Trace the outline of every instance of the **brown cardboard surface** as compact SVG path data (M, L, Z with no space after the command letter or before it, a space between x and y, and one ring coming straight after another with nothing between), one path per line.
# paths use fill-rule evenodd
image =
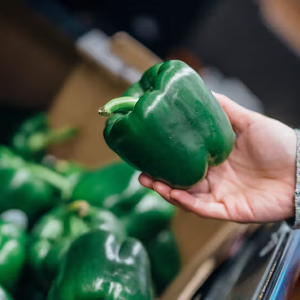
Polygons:
M162 61L161 59L143 45L129 35L125 32L120 32L115 34L115 35L111 37L111 43L110 48L112 53L116 55L120 58L127 64L139 71L144 72L153 65Z
M104 143L102 134L105 124L106 119L99 116L97 111L99 107L111 99L118 96L123 93L127 86L125 82L117 81L104 70L100 70L85 62L77 65L72 71L60 90L49 111L50 124L54 127L60 127L66 125L73 125L79 128L79 135L69 143L53 148L51 152L61 158L65 158L79 162L89 167L96 167L112 160L117 159L117 157Z
M179 244L183 264L185 265L191 262L191 261L199 251L199 250L206 242L210 240L215 233L223 227L226 223L222 221L201 218L191 213L187 213L179 209L175 218L174 218L172 226L176 234L177 239Z

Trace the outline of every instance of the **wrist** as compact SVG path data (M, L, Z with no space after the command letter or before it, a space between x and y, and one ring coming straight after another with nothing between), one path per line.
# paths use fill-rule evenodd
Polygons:
M300 227L300 130L295 128L294 132L296 136L296 163L295 161L296 168L295 181L294 200L293 199L294 205L294 215L290 218L286 220L289 226L290 226L294 229L299 229Z

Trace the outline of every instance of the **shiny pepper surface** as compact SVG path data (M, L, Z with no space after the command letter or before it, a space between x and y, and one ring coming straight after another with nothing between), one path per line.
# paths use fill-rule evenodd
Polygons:
M32 238L29 249L29 261L30 267L44 289L47 290L50 286L57 273L61 260L68 249L73 240L79 236L91 230L96 229L106 230L112 232L117 236L124 237L126 233L120 221L110 212L106 210L90 206L86 201L77 201L70 204L56 208L51 211L42 217L34 227L31 236Z
M113 114L108 120L104 132L104 138L108 146L124 160L135 168L149 175L155 179L163 182L174 188L187 189L204 179L207 173L208 167L213 167L219 165L225 161L231 152L234 141L234 136L232 128L227 116L221 106L196 72L186 64L177 60L173 60L153 66L144 73L140 81L132 85L125 93L123 97L112 100L99 110L99 114L103 116L109 116Z
M134 300L152 300L152 295L150 272L150 268L147 254L143 246L139 241L132 238L119 238L113 234L108 232L98 230L87 233L73 242L65 258L55 281L48 296L47 300Z
M92 205L105 208L111 211L121 220L130 236L143 240L154 236L163 229L169 225L175 213L175 207L167 202L155 192L141 186L138 180L140 172L123 162L115 162L92 172L86 172L79 181L73 192L73 199L84 199Z
M174 279L180 271L181 263L180 253L176 239L174 234L171 229L167 228L160 232L154 237L145 242L145 246L149 256L151 264L152 277L154 282L157 293L161 294L166 288Z
M155 236L162 230L169 226L174 216L176 211L175 207L166 201L160 196L155 192L151 190L147 190L142 194L136 194L138 201L132 208L127 211L123 211L123 214L119 215L120 220L122 221L125 226L129 235L138 239L142 240L146 240ZM112 211L117 211L117 209L112 206ZM116 206L120 207L120 203ZM124 205L124 201L122 204Z
M119 202L120 195L128 189L127 193L129 197L142 188L138 181L139 172L124 162L113 162L102 167L83 173L73 191L72 198L76 200L83 199L87 201L92 205L108 208ZM135 181L131 180L135 179Z
M13 300L9 293L0 285L0 300Z
M11 168L16 168L20 167L24 165L24 160L13 152L10 148L1 145L0 148L0 169Z
M14 292L25 261L26 253L26 235L24 231L15 224L0 220L0 258L1 256L0 265L0 284L8 291L12 293Z
M72 187L70 182L62 176L38 164L25 162L23 159L7 149L0 147L0 213L12 209L18 209L23 211L31 221L36 219L40 214L57 205L59 198L70 198Z

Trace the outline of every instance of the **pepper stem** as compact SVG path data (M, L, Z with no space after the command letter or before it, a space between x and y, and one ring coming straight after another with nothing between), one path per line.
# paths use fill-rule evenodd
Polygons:
M51 145L57 144L70 139L75 136L76 132L77 134L77 129L72 127L66 127L55 130L52 130L47 133L36 133L31 136L28 141L28 146L31 151L36 152L45 149Z
M90 211L90 207L89 203L83 200L77 200L67 205L67 211L70 212L77 212L79 217L82 218L87 217Z
M46 182L58 189L60 192L61 190L62 198L66 200L67 200L71 197L72 191L72 185L68 179L57 173L51 170L40 165L29 163L27 163L28 168L38 177L42 179Z
M110 116L111 114L119 112L125 112L132 111L139 99L140 98L132 97L119 97L121 98L116 98L110 101L98 110L99 114L104 117Z

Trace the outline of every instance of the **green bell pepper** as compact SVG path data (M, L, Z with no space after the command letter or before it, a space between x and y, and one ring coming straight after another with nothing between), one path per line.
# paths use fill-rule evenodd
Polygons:
M17 131L13 136L11 144L15 151L25 158L27 159L40 160L43 156L46 149L50 146L54 144L60 143L73 137L74 137L77 131L74 127L64 127L56 130L52 130L49 128L47 115L44 113L42 113L28 119L22 123L20 127Z
M132 85L125 93L123 97L112 100L99 110L99 114L103 116L109 116L114 113L107 121L104 133L104 138L108 146L124 160L135 168L175 188L186 189L194 185L206 176L208 167L213 167L219 165L225 161L231 152L234 141L234 134L228 118L221 106L196 72L182 61L172 60L164 63L160 63L147 70L143 75L140 81Z
M140 242L132 238L119 238L113 234L105 231L98 230L84 234L73 242L64 260L57 277L48 295L47 300L103 300L107 299L114 300L152 300L152 295L150 271L148 257L146 251Z
M0 300L13 300L9 293L0 285Z
M85 173L73 191L73 199L84 199L93 205L105 208L113 212L122 221L130 236L137 238L142 240L151 236L155 236L161 230L168 226L175 213L175 207L165 201L155 192L145 188L139 184L138 179L140 172L123 162L115 162L95 171Z
M12 168L17 168L22 166L24 165L24 161L21 157L17 156L14 152L7 147L5 146L0 145L0 169L14 167Z
M26 235L24 231L15 224L0 220L0 280L0 285L4 287L8 291L12 293L16 287L19 278L25 261L26 255Z
M54 167L53 165L53 170L62 175L68 177L72 176L76 174L81 174L87 170L82 166L74 162L63 160L62 161L61 159L56 161Z
M64 198L68 199L71 195L72 187L69 181L62 176L42 166L32 163L27 163L18 156L8 156L8 159L0 159L0 181L0 213L12 209L19 209L25 212L31 222L42 213L57 205L59 198ZM3 150L0 154L4 153Z
M153 281L155 285L157 293L160 295L179 273L181 265L181 260L178 245L174 234L171 230L167 228L162 231L153 238L144 243L146 249L150 258L152 275Z
M32 230L30 246L29 247L29 265L36 277L39 281L43 289L47 290L50 286L57 273L60 263L60 261L68 249L71 243L74 239L90 230L97 229L106 230L112 232L117 236L124 237L126 234L122 224L111 212L103 209L92 207L85 201L77 201L67 205L56 208L45 215L38 221Z
M59 159L52 155L47 155L43 158L42 162L42 166L43 165L63 176L67 178L71 183L73 187L77 184L83 175L87 170L85 167L79 164L72 161L62 160L64 159Z
M123 214L119 215L120 220L122 221L129 235L143 241L149 239L153 237L162 230L170 225L170 223L174 216L176 211L175 207L166 201L160 196L155 192L151 190L146 190L144 194L137 195L139 200L131 209L127 211L123 211ZM117 209L116 208L120 207L120 203L124 204L125 203L120 201L116 206L111 208L112 211L116 213ZM133 199L129 199L125 202L129 202Z
M83 199L87 201L92 205L109 208L119 201L120 195L125 191L130 196L139 191L142 187L137 180L139 173L134 168L123 162L114 162L97 169L84 173L75 187L73 191L72 198L76 200ZM134 182L131 180L137 178Z

